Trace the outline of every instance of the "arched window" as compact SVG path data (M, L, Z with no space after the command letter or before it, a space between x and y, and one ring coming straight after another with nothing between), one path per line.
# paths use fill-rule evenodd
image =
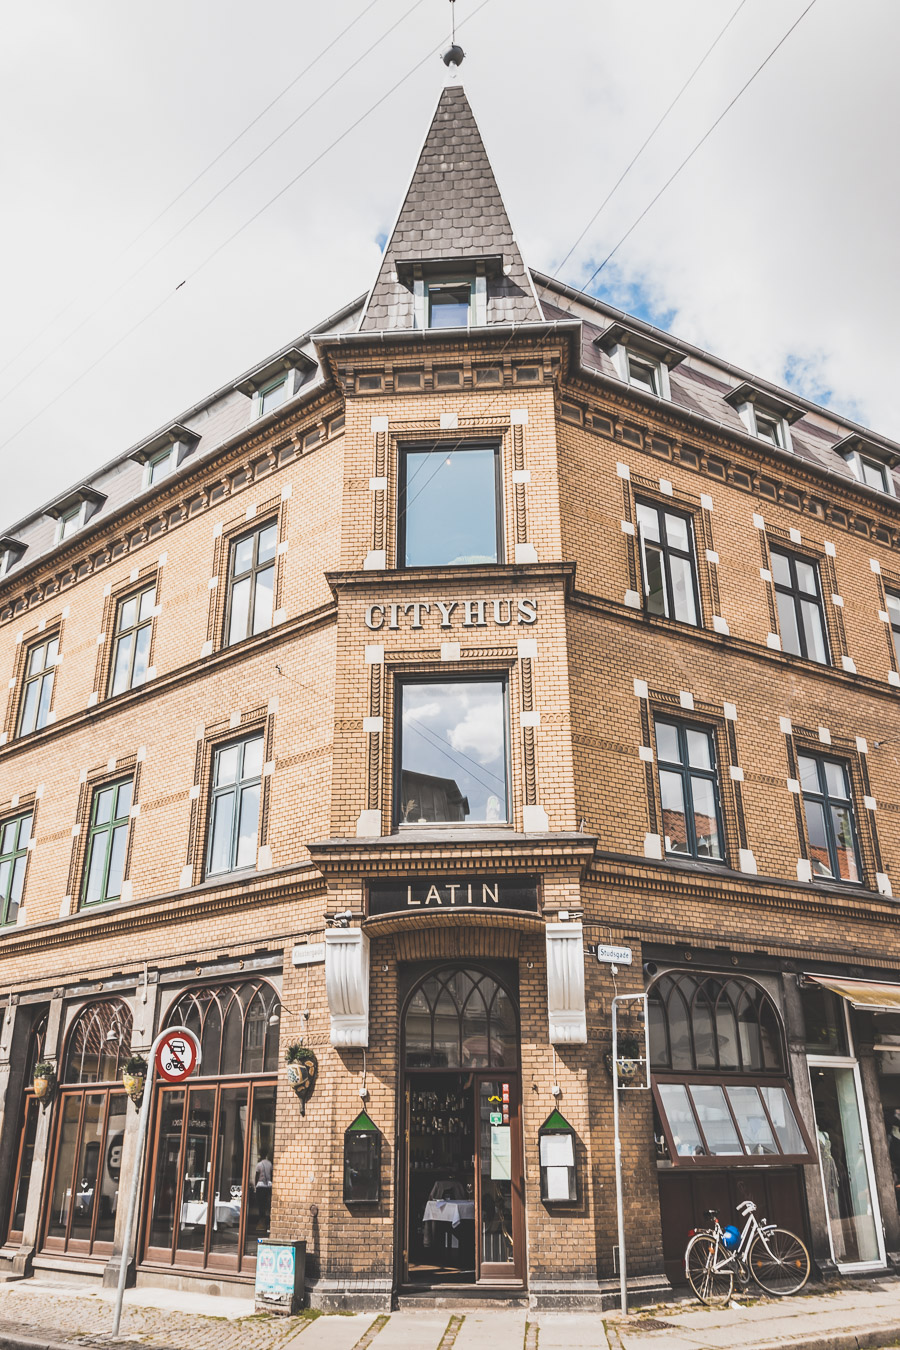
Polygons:
M30 1026L24 1062L24 1091L21 1109L15 1174L10 1193L11 1204L6 1219L6 1242L21 1241L24 1234L25 1216L31 1177L40 1109L40 1103L34 1096L32 1085L35 1065L43 1059L47 1025L47 1013L37 1016Z
M249 981L238 985L207 986L188 990L178 998L167 1016L167 1025L183 1025L194 1031L200 1039L202 1056L200 1072L203 1076L228 1076L274 1072L277 1068L280 1021L280 1002L277 992L266 981Z
M132 1026L132 1014L130 1009L121 999L88 1004L78 1016L69 1033L62 1081L66 1084L81 1084L113 1082L120 1077L121 1069L131 1050Z
M745 978L679 971L662 975L649 991L650 1048L652 1069L676 1072L726 1072L784 1075L786 1061L779 1017L771 998L758 984Z
M690 971L671 971L661 976L648 991L648 1011L652 1084L658 1116L656 1134L660 1158L673 1165L743 1166L809 1162L813 1150L787 1079L787 1062L780 1020L772 999L756 982L742 977Z
M406 1067L461 1069L490 1068L512 1068L516 1066L518 1040L515 1007L506 989L489 974L480 970L449 967L428 976L415 990L408 1004L404 1025Z

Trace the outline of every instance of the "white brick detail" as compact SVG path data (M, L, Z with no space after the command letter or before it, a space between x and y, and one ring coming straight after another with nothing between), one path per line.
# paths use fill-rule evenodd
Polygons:
M528 425L528 408L519 409L511 410L510 415L510 421L511 425Z
M729 772L730 776L733 781L744 782L744 772L742 768L738 766L733 765L729 767Z
M705 493L701 493L700 496L701 509L712 512L714 508L713 500L711 496Z
M801 790L799 781L795 779L789 778L787 780L787 787L790 792L796 795L799 795Z
M792 723L789 718L782 716L779 719L779 727L782 734L790 736L792 733Z
M669 480L661 479L659 481L659 489L662 495L673 496L674 491L672 483Z
M720 560L718 552L710 549L706 549L705 554L707 562L715 565L719 564Z
M868 744L866 738L857 736L855 739L856 749L861 754L868 754Z
M441 662L454 662L461 660L461 644L457 641L441 642Z
M679 701L680 705L683 709L692 710L694 709L694 699L692 694L688 691L683 690L679 692Z
M383 732L384 726L384 720L382 716L373 717L363 717L363 733L372 734Z
M538 646L536 638L517 639L517 659L522 660L528 659L536 660L538 656Z
M616 475L625 480L630 480L630 470L629 466L620 462L616 462Z
M662 850L662 841L659 834L649 833L644 834L644 856L651 859L661 860L663 855Z
M723 713L726 720L737 721L737 713L736 704L727 701L723 703Z
M641 761L652 763L654 759L654 753L652 747L640 745L638 748L639 757Z
M818 736L820 741L824 744L830 745L832 741L830 730L826 727L820 725L818 728Z
M513 484L521 484L525 485L531 483L531 471L528 469L521 469L519 470L513 470L512 478Z
M641 679L635 678L633 682L634 693L638 698L643 699L648 698L648 685L647 681Z
M824 550L827 556L836 557L836 549L834 543L830 541L824 541Z
M389 427L389 420L387 416L371 416L371 432L375 434L388 431Z
M863 799L863 803L866 809L870 811L875 811L877 808L877 803L875 797L870 795L864 795Z
M752 522L754 527L760 530L765 530L765 522L763 516L755 512L752 517Z
M812 879L811 863L805 859L797 859L797 873L798 881L805 883L810 883Z
M540 727L540 712L536 710L531 711L523 711L520 715L520 723L523 728L528 727Z
M627 535L634 536L635 534L635 527L633 523L628 521L622 520L621 523L621 531Z
M778 651L781 651L781 640L779 635L771 632L767 634L766 644L768 648Z
M626 607L637 609L641 609L641 598L639 592L632 590L627 590L623 598L623 602Z
M881 572L881 568L879 560L872 558L870 560L870 570L878 576Z
M801 531L793 527L789 529L789 536L792 543L799 545L802 543Z

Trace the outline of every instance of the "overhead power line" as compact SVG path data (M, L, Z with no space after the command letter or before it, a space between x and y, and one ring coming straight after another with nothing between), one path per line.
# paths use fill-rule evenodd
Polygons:
M740 0L736 8L658 120L646 138L618 178L557 267L553 275L556 279L565 265L583 239L652 141L734 21L748 0Z
M251 129L315 67L318 63L380 0L369 0L368 4L264 107L243 128L228 144L193 177L121 251L115 261L117 263L199 182L234 146L238 144ZM42 338L82 297L83 293L74 297L61 309L16 353L0 369L1 376ZM22 379L28 378L29 372Z
M441 50L439 46L432 48L358 117L351 123L261 207L195 266L182 281L169 292L85 368L0 444L0 450L4 449L48 411L140 328L160 311L176 293L201 272L226 248L288 191L327 156L419 70ZM481 0L480 4L459 24L459 28L471 22L491 1Z
M413 4L358 57L337 76L332 82L222 186L146 258L120 283L58 343L26 372L13 386L0 396L0 402L4 401L15 388L37 371L115 298L211 206L331 92L411 15L426 0L414 0Z
M586 294L596 278L611 260L641 222L664 194L742 96L815 5L818 0L810 0L810 2L741 87L715 120L633 222L595 270L585 285L579 288Z

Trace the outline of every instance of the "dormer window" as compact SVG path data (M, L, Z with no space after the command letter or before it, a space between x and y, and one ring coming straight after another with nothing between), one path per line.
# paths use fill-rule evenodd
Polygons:
M106 500L104 495L89 487L84 486L68 494L46 510L46 514L56 521L56 545L68 540L81 530L96 513Z
M27 546L20 540L8 536L0 538L0 579L5 578L16 564L20 561Z
M725 400L735 408L748 433L774 447L788 451L793 451L790 427L803 416L803 409L767 390L756 387L745 381L725 394Z
M893 496L897 496L892 470L900 464L900 448L887 441L883 442L852 433L839 441L834 448L845 460L858 480L870 488Z
M76 533L83 525L84 503L80 503L67 511L59 517L58 528L58 541L61 542L66 540Z
M275 357L246 377L236 385L235 389L253 399L252 418L258 419L274 412L298 392L308 374L316 369L315 362L298 348L292 348Z
M608 353L620 379L635 389L658 398L671 398L669 372L684 359L685 353L657 337L619 323L613 323L595 340L595 344Z
M144 472L142 485L144 490L159 483L173 473L192 450L200 438L198 433L178 423L173 423L131 453L130 458L143 465Z
M427 287L427 306L428 326L432 328L457 328L469 326L472 307L472 281L430 282Z

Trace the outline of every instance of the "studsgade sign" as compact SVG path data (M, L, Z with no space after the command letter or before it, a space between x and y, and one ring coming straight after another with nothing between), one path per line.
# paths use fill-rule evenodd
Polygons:
M418 913L428 910L435 912L457 910L494 912L512 910L536 913L538 909L538 882L534 877L496 877L469 879L417 879L413 881L372 882L369 886L369 917L401 912Z
M368 605L365 610L365 625L371 631L408 629L419 630L423 628L423 615L433 615L440 618L440 628L446 630L456 627L467 628L480 628L534 625L538 619L538 601L534 597L490 599L414 601L406 603L377 603Z

